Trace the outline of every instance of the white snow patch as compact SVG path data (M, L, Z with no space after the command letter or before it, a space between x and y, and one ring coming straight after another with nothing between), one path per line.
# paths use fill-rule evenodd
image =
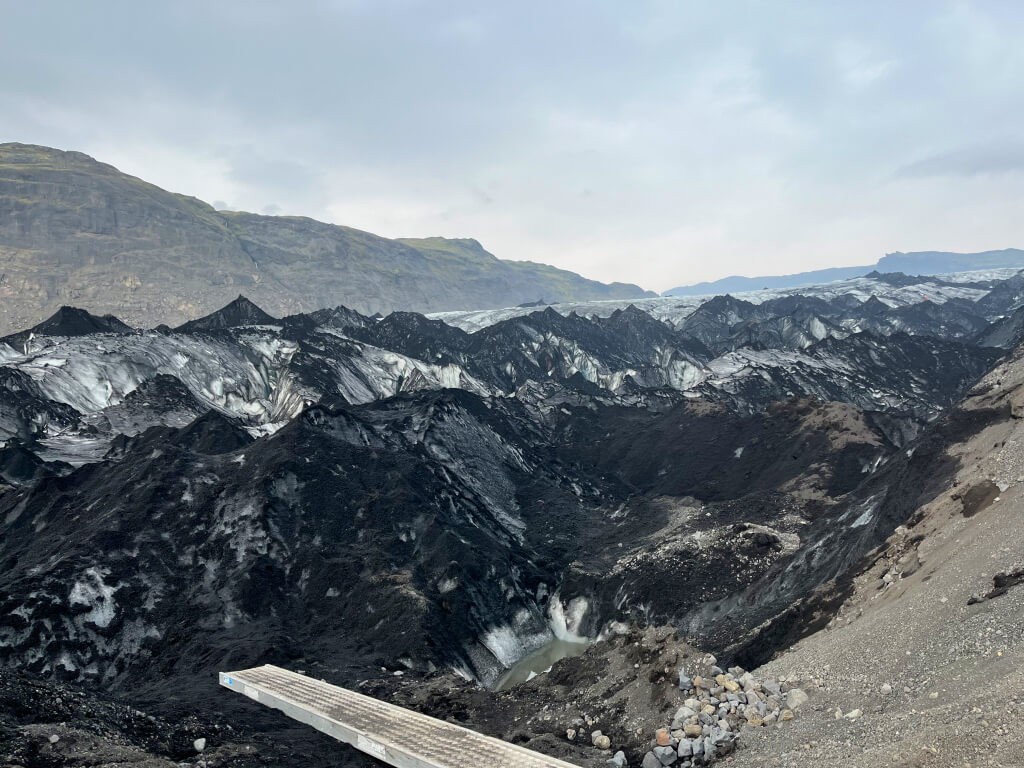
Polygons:
M547 627L538 627L537 615L521 609L510 623L491 628L480 639L481 644L507 669L523 658L549 642L552 636Z
M549 603L548 614L550 628L557 638L570 642L587 642L588 638L580 632L583 620L589 607L589 601L582 596L573 598L566 605L556 592Z
M439 580L437 584L437 587L440 594L446 594L452 591L458 587L460 581L456 578L448 578L446 577Z
M852 528L857 528L867 525L872 522L876 505L872 499L862 505L862 512L850 526Z
M105 584L103 575L98 568L88 568L79 581L74 584L68 598L70 605L83 605L90 608L88 612L79 617L84 621L93 623L99 627L108 627L113 620L116 614L115 602L113 597L117 588Z

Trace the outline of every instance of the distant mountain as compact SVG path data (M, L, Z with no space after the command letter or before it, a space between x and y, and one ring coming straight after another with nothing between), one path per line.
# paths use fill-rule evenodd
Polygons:
M170 193L83 154L30 145L0 143L0 334L29 327L67 303L100 315L111 313L134 326L178 325L218 309L242 291L276 317L341 305L369 314L396 310L425 311L513 306L542 297L551 302L645 297L651 295L635 285L599 283L546 265L498 260L475 240L441 238L390 240L362 231L299 217L276 217L217 210L195 198Z
M888 254L873 265L833 268L805 272L788 275L753 277L732 276L713 281L674 288L664 292L663 296L695 296L734 293L765 289L783 289L830 282L863 276L873 271L884 273L904 272L908 275L929 275L977 270L1024 267L1024 250L1010 248L1001 250L972 253L959 253L932 251L905 253L897 252Z
M977 270L1024 267L1024 250L1012 248L974 253L962 253L931 251L905 253L899 252L890 253L878 261L877 269L881 272L903 272L909 275L938 274Z
M768 289L776 289L789 288L847 279L864 275L873 270L874 266L833 268L780 276L745 277L741 276L732 276L713 281L677 287L664 292L663 296L689 296L718 295Z

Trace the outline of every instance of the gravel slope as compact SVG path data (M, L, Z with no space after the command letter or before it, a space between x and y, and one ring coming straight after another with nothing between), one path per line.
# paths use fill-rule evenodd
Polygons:
M1009 586L1006 593L979 601L977 596L991 593L996 574L1011 574L1024 566L1024 540L1020 537L1024 485L1024 354L1020 348L978 384L958 410L966 412L997 408L1007 416L948 451L960 464L944 492L923 507L893 535L854 582L854 591L830 626L808 637L755 674L799 678L811 697L809 707L787 728L746 730L734 764L741 766L969 766L1023 766L1024 758L1024 587ZM859 709L864 714L852 720L846 714Z

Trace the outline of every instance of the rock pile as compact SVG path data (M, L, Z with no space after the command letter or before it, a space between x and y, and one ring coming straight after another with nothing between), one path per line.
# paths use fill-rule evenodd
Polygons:
M650 749L643 758L642 768L660 768L664 766L683 768L708 764L733 752L742 729L746 727L764 727L794 719L795 710L806 704L808 697L802 690L785 681L757 680L748 672L739 667L722 670L713 656L706 656L701 660L683 667L679 673L679 688L685 699L675 713L670 725L657 730Z

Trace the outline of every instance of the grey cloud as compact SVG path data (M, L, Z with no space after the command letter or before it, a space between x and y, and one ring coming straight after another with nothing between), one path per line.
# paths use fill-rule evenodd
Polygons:
M996 127L1024 121L1024 5L1009 0L818 3L801 0L682 3L660 0L496 1L338 0L142 3L132 0L11 4L0 35L0 137L87 151L168 188L244 208L314 216L389 235L474 236L501 257L547 261L603 280L629 280L656 289L715 277L864 263L887 251L937 247L965 250L1009 242L1018 233L1000 217L988 231L994 242L965 242L976 221L1024 194L1024 174L994 172L1020 168L1022 152L1013 143L984 144ZM901 181L927 177L927 195Z
M304 162L298 161L289 156L269 156L250 147L226 148L224 154L230 165L230 177L244 186L298 188L319 188L323 182L323 170L311 166Z
M907 164L897 170L896 176L906 178L920 178L950 176L968 177L984 174L1018 173L1024 169L1024 144L1016 143L993 143L984 145L969 146L931 155Z

